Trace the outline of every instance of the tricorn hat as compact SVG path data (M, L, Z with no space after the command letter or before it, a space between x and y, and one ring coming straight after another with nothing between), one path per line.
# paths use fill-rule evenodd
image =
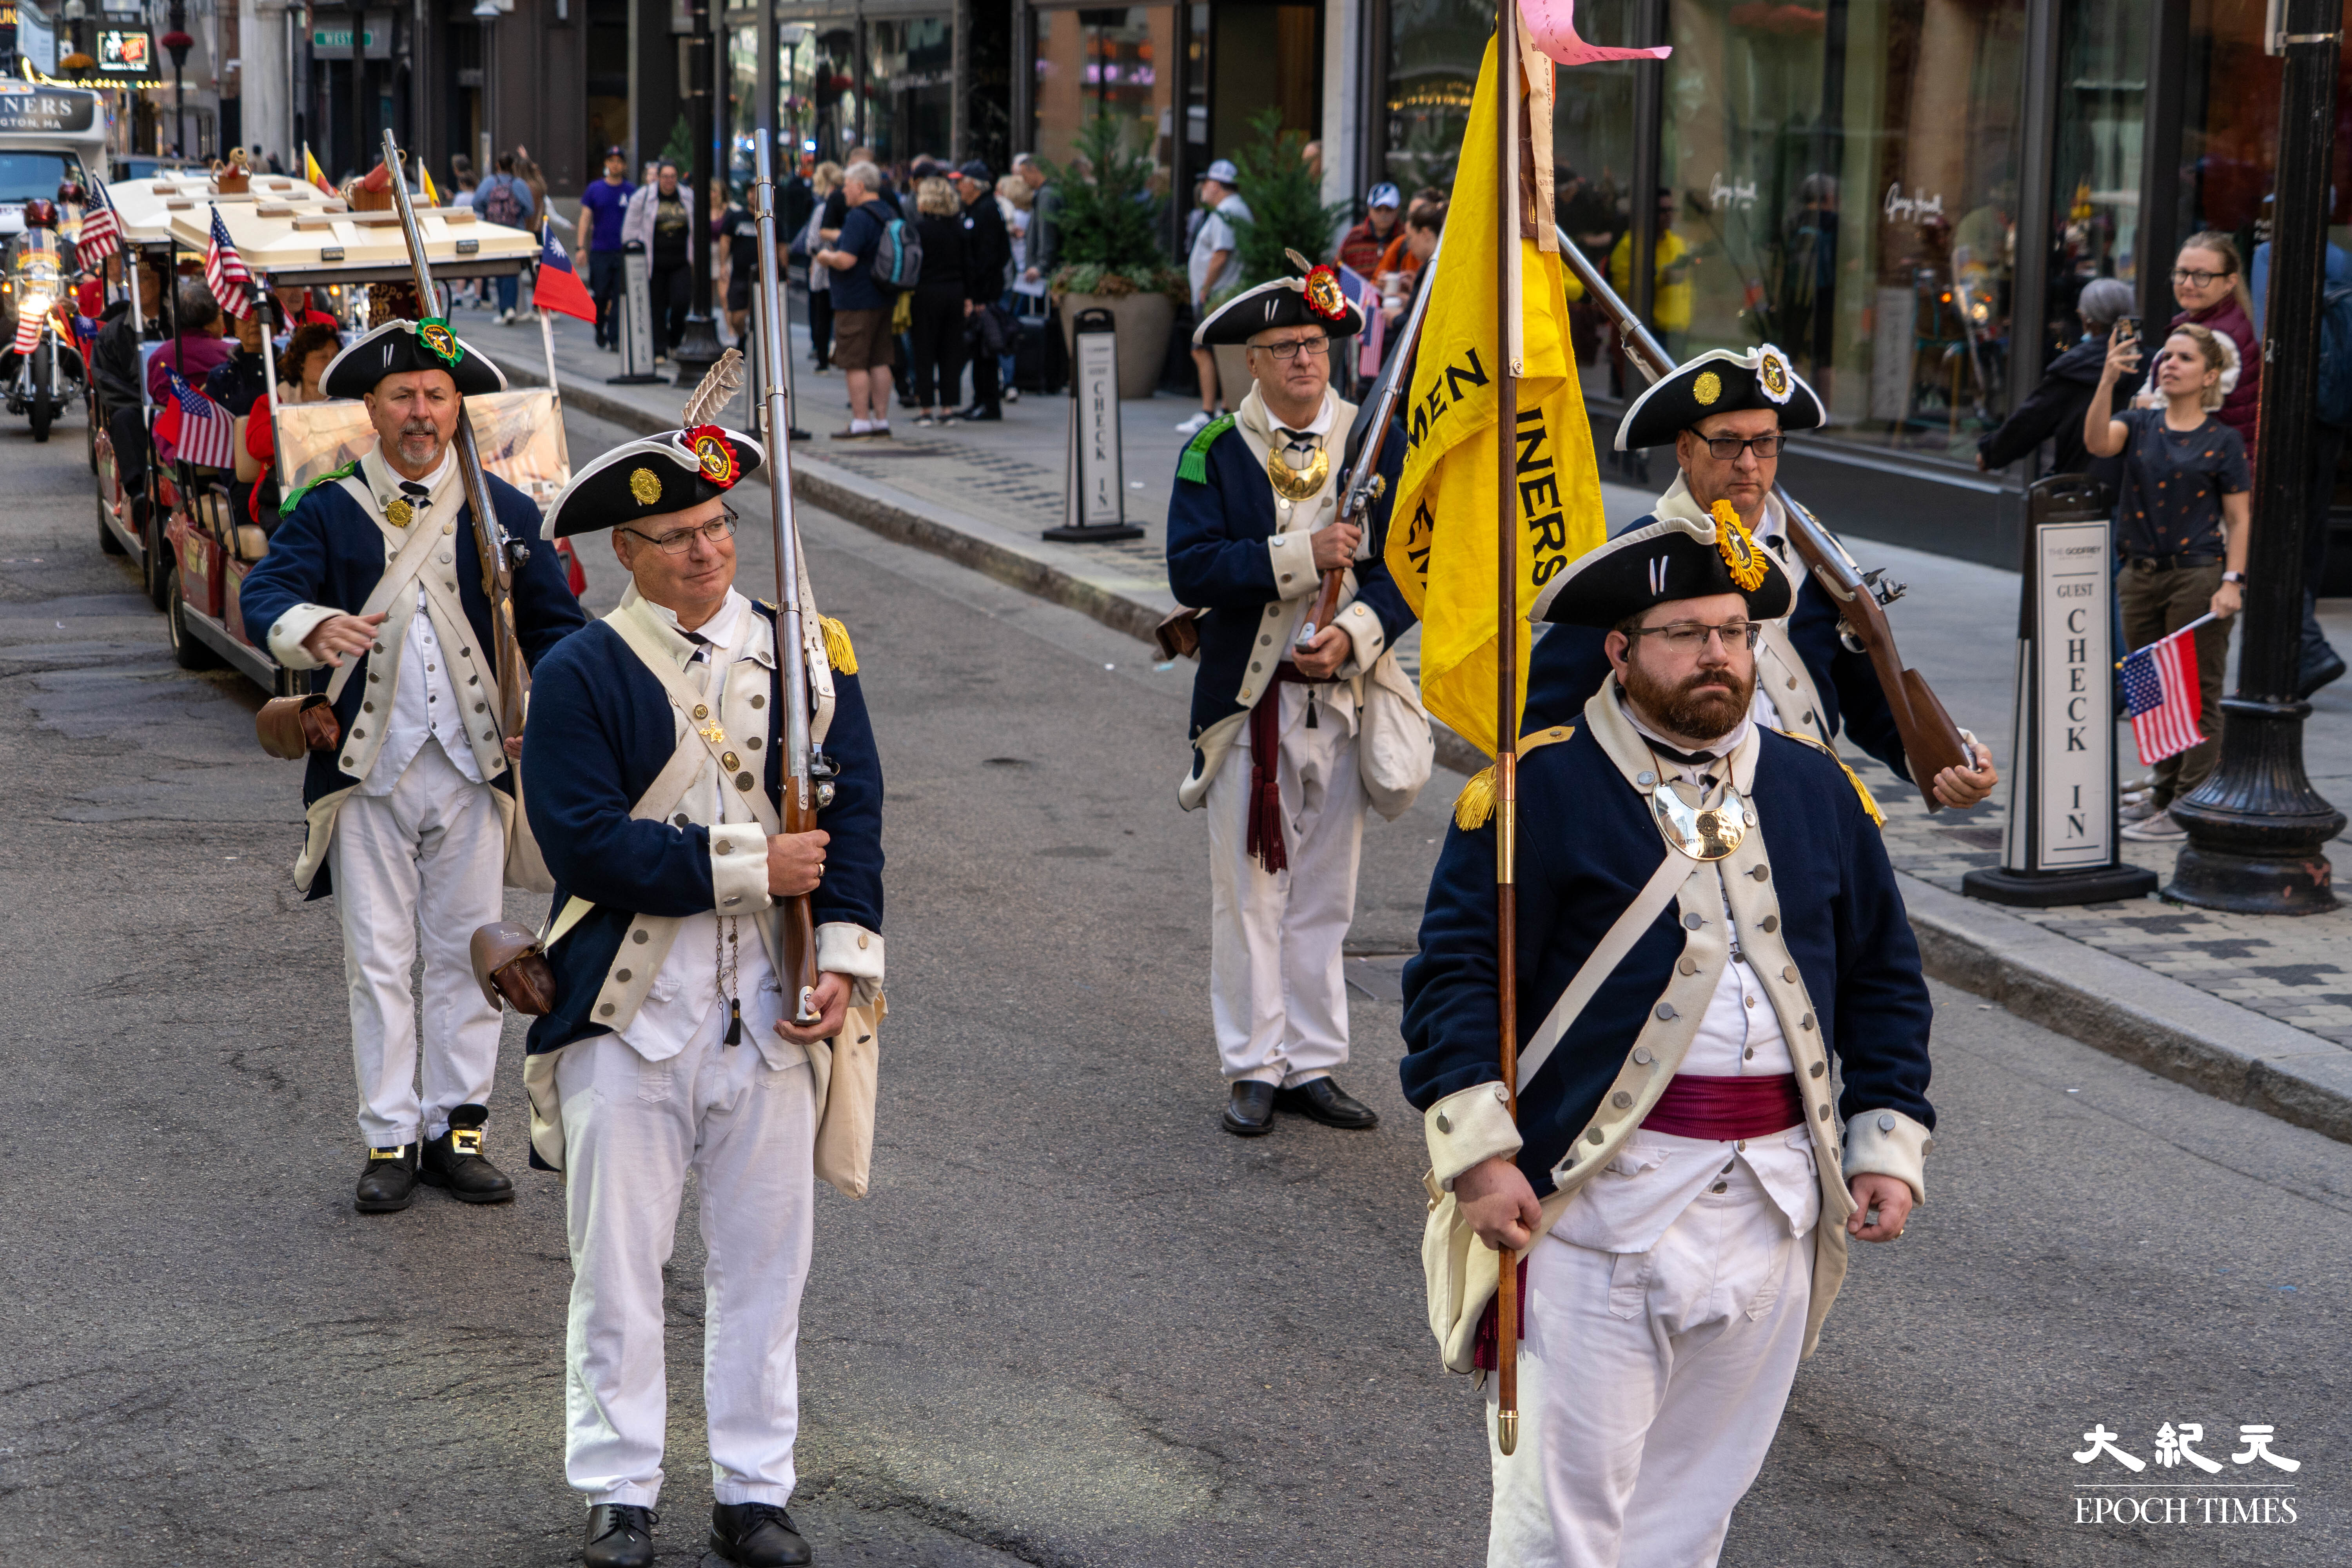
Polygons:
M496 364L457 336L446 321L429 316L422 321L391 320L377 327L349 345L331 361L320 379L321 391L331 398L357 398L372 391L384 377L403 373L440 370L451 376L460 395L504 391L508 379Z
M721 497L764 463L764 447L751 436L719 426L715 417L731 402L746 380L741 351L730 347L712 366L687 401L679 427L615 447L577 472L545 515L541 536L551 540L632 523L648 517L684 510Z
M1727 594L1742 595L1751 620L1773 620L1789 614L1794 604L1794 585L1777 560L1752 541L1727 501L1718 501L1707 521L1675 516L1658 517L1592 550L1550 579L1528 613L1530 620L1610 628L1662 603Z
M1776 411L1782 433L1814 428L1825 423L1825 410L1815 390L1793 371L1785 354L1769 342L1746 354L1717 349L1695 357L1652 384L1627 408L1615 437L1614 448L1622 451L1672 444L1677 434L1711 415L1751 409Z
M1335 269L1328 266L1310 267L1293 252L1292 259L1304 269L1305 276L1275 279L1240 293L1202 321L1192 335L1195 345L1241 345L1259 332L1278 328L1308 325L1322 326L1329 337L1360 335L1367 326L1361 308L1347 299Z

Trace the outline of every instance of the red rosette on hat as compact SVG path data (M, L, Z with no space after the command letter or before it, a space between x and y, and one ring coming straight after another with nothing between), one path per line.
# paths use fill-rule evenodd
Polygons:
M1328 321L1343 321L1348 313L1348 305L1335 268L1328 265L1319 265L1307 271L1303 283L1304 297L1308 309L1317 315Z
M731 488L741 473L740 458L732 441L723 428L714 424L696 426L684 432L683 444L695 456L703 478L721 489Z

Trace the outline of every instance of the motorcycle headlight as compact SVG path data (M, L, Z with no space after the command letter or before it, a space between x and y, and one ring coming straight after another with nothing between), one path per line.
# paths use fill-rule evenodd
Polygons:
M22 295L19 303L20 311L37 316L47 316L55 303L55 296L37 291L28 291Z

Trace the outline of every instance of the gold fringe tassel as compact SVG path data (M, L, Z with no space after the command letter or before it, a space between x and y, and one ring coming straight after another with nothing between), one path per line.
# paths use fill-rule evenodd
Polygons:
M1469 778L1457 797L1454 814L1455 825L1465 831L1475 831L1485 826L1494 814L1496 800L1496 768L1491 764Z
M858 666L853 645L845 625L835 617L819 616L828 665L835 672L845 674L856 674Z

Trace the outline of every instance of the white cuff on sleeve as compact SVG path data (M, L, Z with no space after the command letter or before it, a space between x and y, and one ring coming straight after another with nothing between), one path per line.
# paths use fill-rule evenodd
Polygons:
M1933 1147L1933 1136L1923 1124L1896 1110L1883 1109L1861 1113L1848 1120L1843 1166L1847 1181L1861 1173L1883 1174L1903 1180L1911 1189L1915 1205L1925 1205L1924 1159Z
M1360 600L1341 610L1335 617L1335 623L1348 637L1351 646L1350 661L1339 671L1340 679L1345 679L1369 671L1381 656L1388 650L1385 629L1379 616Z
M1315 565L1311 532L1302 529L1274 534L1268 541L1270 562L1279 599L1289 600L1304 597L1318 589L1320 578Z
M1492 1157L1515 1157L1524 1142L1511 1118L1503 1085L1492 1079L1448 1096L1431 1107L1424 1116L1424 1131L1434 1178L1442 1189L1451 1191L1456 1176Z
M287 668L304 669L320 668L323 662L312 657L301 644L321 623L341 612L331 607L304 604L286 611L269 629L266 640L268 649L279 665Z
M767 910L772 902L768 888L767 837L756 823L712 826L709 832L712 879L716 912L722 915L743 915Z
M816 967L822 973L838 973L857 982L856 992L865 1000L880 988L885 977L885 948L883 935L849 921L822 923L816 929L817 948Z

